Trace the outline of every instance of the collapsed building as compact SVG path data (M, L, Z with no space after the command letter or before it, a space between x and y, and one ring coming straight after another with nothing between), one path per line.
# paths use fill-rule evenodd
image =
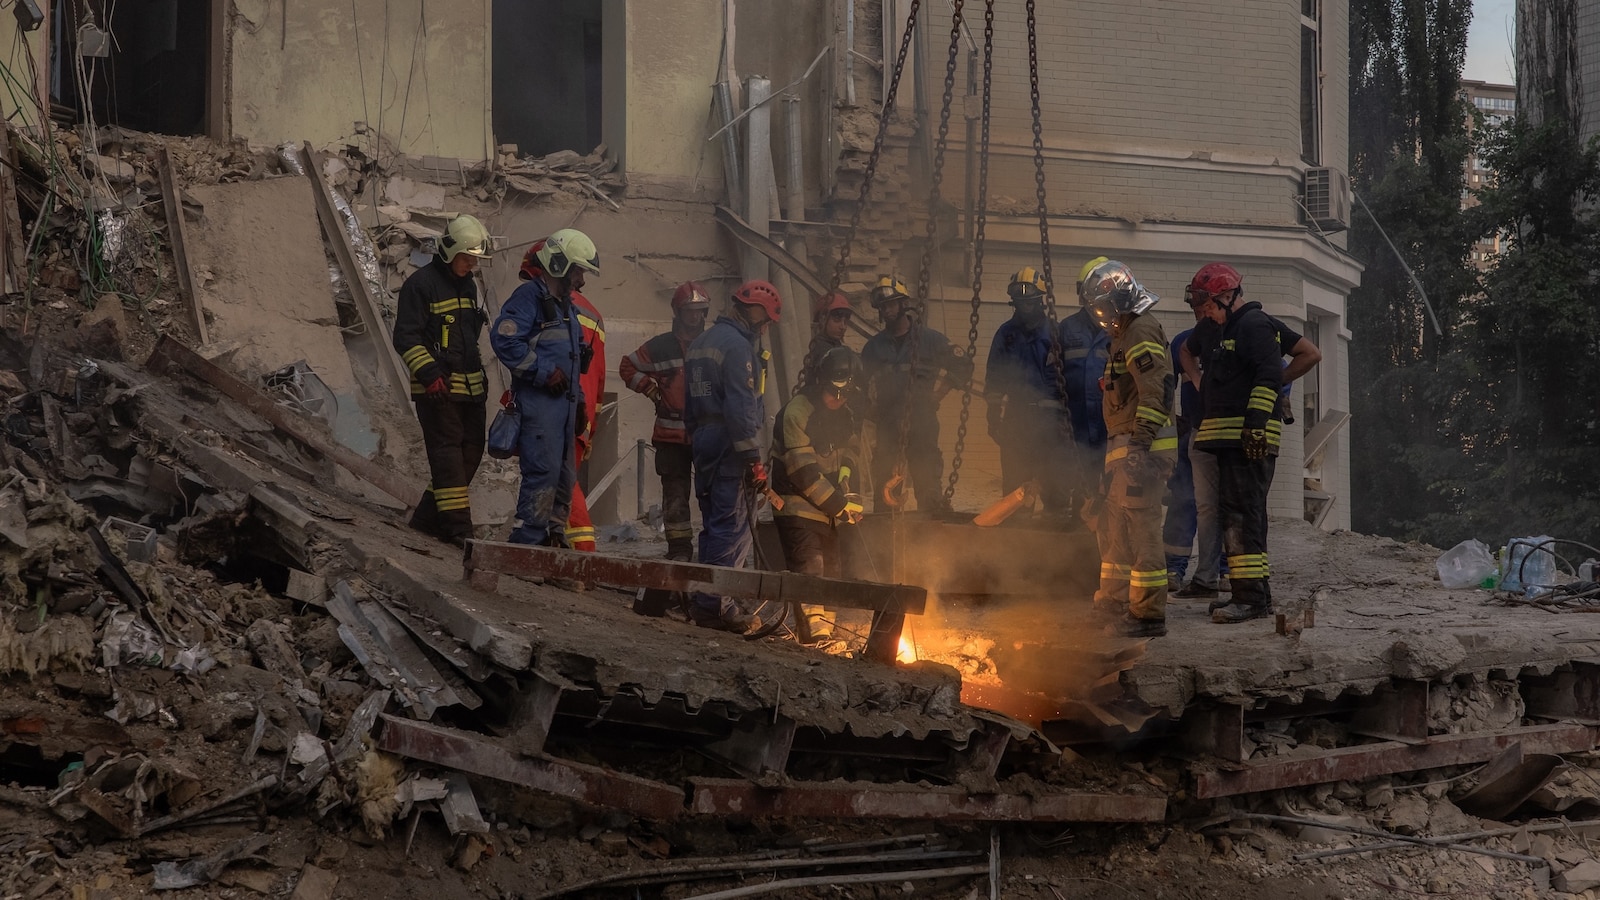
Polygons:
M172 7L160 28L65 4L17 4L0 230L7 300L0 387L7 396L0 499L4 751L9 842L27 851L8 884L35 897L94 883L69 864L93 846L131 847L107 871L163 891L225 884L333 897L342 858L325 843L261 874L269 821L288 817L406 845L437 821L460 868L531 845L515 829L584 834L617 871L596 874L594 857L533 865L523 893L606 896L685 874L631 863L678 854L688 822L1149 824L1188 820L1221 847L1263 839L1240 824L1284 817L1295 828L1410 842L1435 850L1488 839L1508 879L1583 889L1585 859L1471 822L1532 809L1564 814L1596 801L1575 775L1596 745L1596 631L1582 595L1543 601L1440 587L1430 549L1349 534L1344 299L1360 267L1341 251L1346 9L1340 2L1238 14L1204 3L1167 22L1116 3L1039 10L1041 92L1052 137L1041 157L1058 272L1103 252L1127 260L1167 294L1213 256L1245 261L1252 291L1332 352L1299 403L1272 498L1279 619L1218 631L1199 609L1174 608L1169 639L1115 643L1092 630L1085 602L1099 567L1091 533L1022 520L997 530L912 513L866 523L880 585L654 561L645 403L608 394L587 479L612 540L595 556L501 545L516 473L490 465L473 486L484 535L463 554L402 526L425 480L403 372L388 342L394 292L454 213L481 215L500 241L483 286L491 308L512 289L523 245L572 223L595 235L607 264L592 287L614 346L631 347L665 326L672 285L770 276L800 308L832 272L852 299L880 272L912 272L930 255L929 321L1001 320L968 282L979 251L990 273L1034 263L1038 250L1019 11L996 8L994 135L980 154L975 103L945 149L943 202L925 202L946 59L941 13L907 31L911 3L546 3L532 25L494 3L467 13L358 0L348 13L265 3ZM1000 896L999 852L980 829L943 844L909 832L700 866L703 879L785 870L958 891L986 873ZM853 660L632 614L633 591L702 586L782 605L817 598L873 614L868 652ZM1104 65L1135 32L1157 28L1238 40L1277 76L1207 83L1180 59L1145 83ZM998 495L994 447L974 433L955 500L970 511ZM776 401L786 394L808 337L797 315L775 337ZM979 91L975 17L951 32L967 97ZM979 161L991 170L987 244L972 244ZM1463 790L1411 803L1440 768ZM897 116L878 117L897 70L908 73ZM168 102L151 103L135 87L161 77ZM507 63L539 56L541 80Z

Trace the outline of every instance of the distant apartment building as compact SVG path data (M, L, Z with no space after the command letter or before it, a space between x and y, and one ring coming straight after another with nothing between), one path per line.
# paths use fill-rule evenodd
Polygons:
M1496 127L1516 113L1516 86L1463 79L1462 92L1475 110L1482 114L1484 127ZM1467 157L1462 203L1464 207L1477 204L1475 193L1491 185L1493 173L1476 152ZM1487 269L1492 260L1504 249L1504 237L1498 234L1478 240L1472 251L1472 261L1480 270ZM1469 120L1469 129L1475 127L1475 123Z

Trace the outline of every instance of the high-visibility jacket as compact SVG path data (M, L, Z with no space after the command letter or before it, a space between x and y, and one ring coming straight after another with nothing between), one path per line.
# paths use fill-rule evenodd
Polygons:
M1112 476L1106 488L1108 501L1127 508L1160 506L1162 490L1178 452L1177 426L1172 416L1175 379L1164 331L1153 315L1136 315L1111 336L1110 353L1103 378L1103 413L1108 436L1105 455L1105 470ZM1147 452L1148 468L1142 472L1131 472L1122 462L1135 447Z
M644 393L653 385L660 390L661 400L656 403L656 415L652 437L654 443L689 444L684 422L685 393L684 380L684 360L690 341L682 338L674 330L652 337L632 353L624 355L619 363L619 375L627 386L636 392Z
M442 260L436 257L432 262L409 276L400 290L392 339L393 346L410 372L410 388L413 397L425 395L427 386L440 378L446 379L451 397L464 400L482 397L487 391L484 369L479 349L479 339L488 316L478 304L476 284L471 275L459 279Z
M833 522L843 513L846 501L840 482L846 478L852 479L847 486L859 490L860 484L859 468L855 461L859 457L856 415L847 404L836 410L827 409L814 387L793 396L779 412L773 428L771 486L783 499L783 508L774 510L774 516L793 516L821 522Z
M741 469L760 459L759 436L766 415L762 398L765 382L765 361L755 332L733 316L725 315L690 344L685 357L686 406L685 421L698 470L714 463L725 471Z
M572 295L572 302L575 309L583 340L590 347L590 361L580 380L582 390L584 395L587 430L576 436L579 447L579 462L589 455L598 421L598 407L604 396L606 375L605 335L603 318L595 306L580 293L575 291Z
M1271 317L1262 311L1260 303L1254 301L1239 305L1229 313L1219 332L1197 329L1190 339L1190 351L1202 361L1200 400L1203 410L1194 445L1201 449L1239 448L1243 429L1266 431L1269 453L1275 454L1280 446L1282 426L1277 413L1283 367L1279 333Z

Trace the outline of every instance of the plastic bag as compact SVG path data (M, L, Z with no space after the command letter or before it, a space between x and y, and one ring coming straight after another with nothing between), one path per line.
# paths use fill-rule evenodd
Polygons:
M1486 579L1497 574L1497 566L1489 547L1478 539L1470 539L1460 543L1439 556L1436 565L1442 586L1453 589L1476 588Z
M1551 586L1557 583L1556 559L1551 549L1555 542L1548 536L1512 538L1507 544L1504 557L1506 561L1501 588L1508 590L1527 590L1531 593L1535 589Z
M520 411L514 403L508 403L498 410L488 430L487 445L486 450L489 456L499 459L511 458L517 455L521 428Z

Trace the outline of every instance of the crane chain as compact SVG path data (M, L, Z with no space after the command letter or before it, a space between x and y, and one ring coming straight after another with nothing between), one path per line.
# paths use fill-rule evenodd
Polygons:
M931 283L933 249L936 241L938 208L940 203L944 163L947 148L955 79L964 16L963 12L964 0L952 0L952 18L939 121L930 176L930 188L924 244L921 253L915 300L925 310ZM897 464L906 471L910 427L917 389L916 381L921 362L921 343L922 317L919 313L913 317L910 333L910 363L908 375L908 403L899 423ZM938 485L917 486L919 505L923 489L936 490ZM928 384L929 398L938 384ZM992 5L993 0L985 0Z
M1052 262L1050 246L1041 117L1041 96L1039 86L1035 6L1036 0L1026 0L1031 109L1037 207L1040 235L1041 265L1046 287L1046 311L1050 327L1051 347L1049 359L1055 380L1058 400L1066 411L1068 398L1064 360L1064 349L1062 344L1055 298ZM1070 432L1070 416L1066 420Z
M985 0L981 125L979 151L979 177L974 224L973 272L971 276L972 294L966 357L975 364L980 316L986 230L990 151L994 14L994 0ZM972 388L970 378L963 391L957 433L948 481L944 494L947 504L952 504L962 468L966 437L969 429Z

